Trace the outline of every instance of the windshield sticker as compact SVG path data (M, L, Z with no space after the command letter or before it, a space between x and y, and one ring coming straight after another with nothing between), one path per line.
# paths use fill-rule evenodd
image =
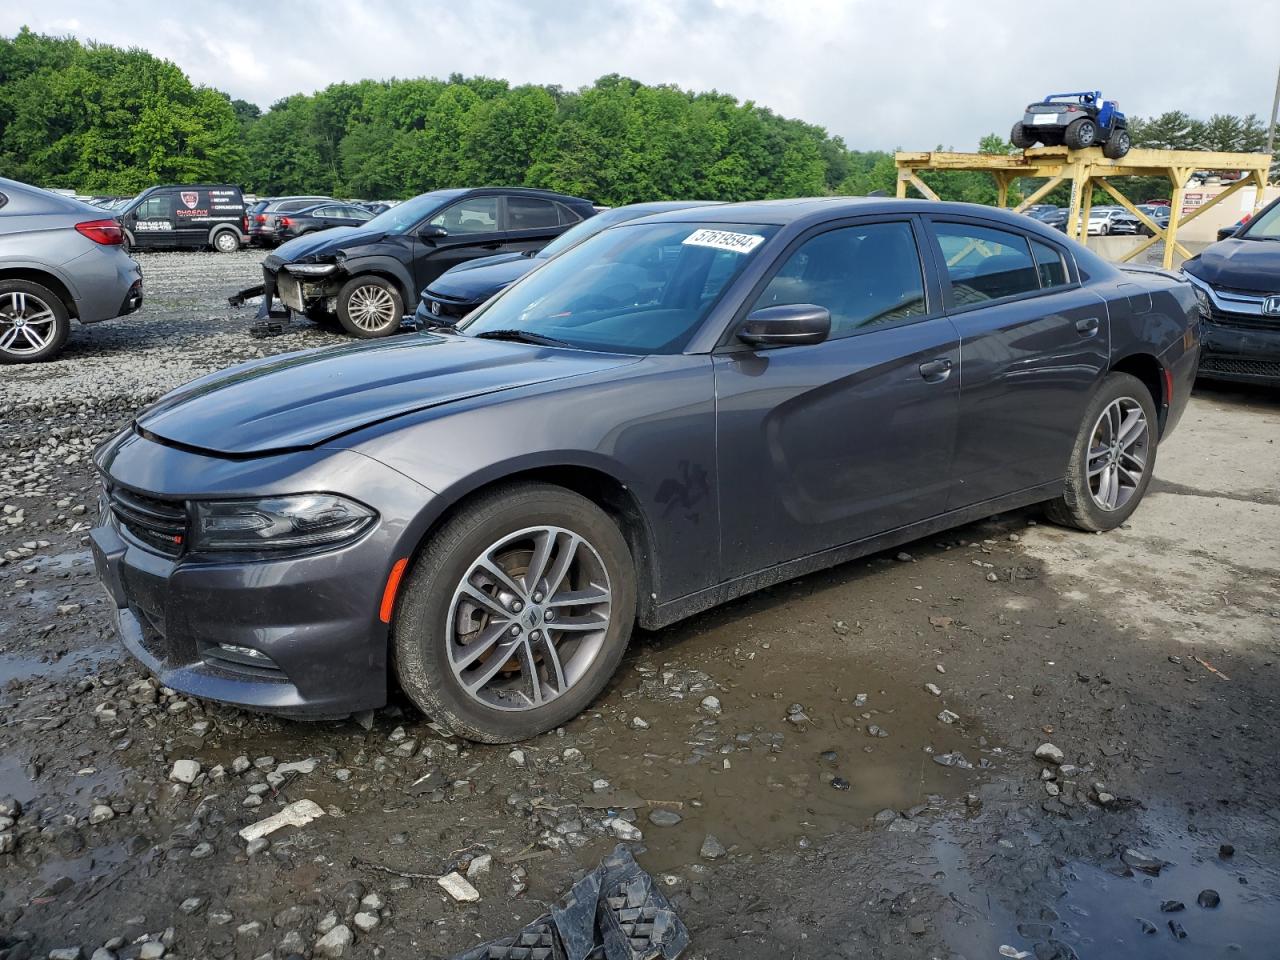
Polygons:
M765 240L764 236L709 229L699 229L683 240L683 245L694 245L743 254L749 253Z

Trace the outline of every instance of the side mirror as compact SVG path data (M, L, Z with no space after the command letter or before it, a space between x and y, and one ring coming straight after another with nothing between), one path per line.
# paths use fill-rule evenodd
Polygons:
M429 225L419 230L419 236L425 240L432 240L447 237L449 232L442 226Z
M830 314L827 308L813 304L801 303L760 308L750 313L738 334L739 339L749 344L766 347L814 344L825 341L829 337L831 325Z

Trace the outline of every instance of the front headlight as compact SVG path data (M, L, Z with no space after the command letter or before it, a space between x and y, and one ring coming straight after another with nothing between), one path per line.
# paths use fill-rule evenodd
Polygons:
M355 539L373 524L377 516L373 510L357 502L333 494L306 494L301 495L249 500L197 501L193 504L194 515L191 548L197 551L252 551L301 550L338 545Z
M292 275L307 278L315 278L327 276L337 270L336 264L286 264L284 269Z
M1212 302L1207 292L1198 286L1192 285L1199 305L1199 310L1201 315L1206 318L1211 317L1212 311Z

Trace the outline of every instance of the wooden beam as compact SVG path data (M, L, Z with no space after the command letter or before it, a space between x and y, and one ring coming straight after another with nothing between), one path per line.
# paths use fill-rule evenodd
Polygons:
M934 201L939 201L940 199L928 185L916 175L915 171L910 171L908 181L927 199Z
M1082 210L1078 222L1078 241L1087 246L1088 240L1088 227L1092 206L1093 179L1089 168L1083 168L1084 171L1081 178Z
M1049 179L1043 186L1039 188L1026 198L1014 208L1016 212L1023 212L1032 205L1036 203L1059 185L1064 179L1063 175L1059 175Z
M1170 168L1167 173L1173 185L1171 198L1170 221L1169 226L1166 230L1162 264L1167 271L1172 269L1178 229L1181 221L1181 214L1185 192L1185 186L1195 168L1175 167Z
M1205 211L1240 190L1249 183L1249 178L1242 178L1203 204L1197 207L1180 220L1181 224L1184 225L1199 216Z
M1104 177L1096 177L1095 181L1100 186L1121 205L1147 226L1152 232L1152 243L1165 237L1167 231L1151 219L1122 194ZM1126 262L1134 258L1152 244L1147 244L1132 250L1120 257L1120 262ZM1191 252L1178 243L1175 248L1186 258L1190 258Z
M1065 234L1072 239L1079 239L1079 221L1081 210L1082 193L1085 188L1081 181L1082 168L1078 165L1072 168L1072 187L1068 210L1068 219L1065 225Z

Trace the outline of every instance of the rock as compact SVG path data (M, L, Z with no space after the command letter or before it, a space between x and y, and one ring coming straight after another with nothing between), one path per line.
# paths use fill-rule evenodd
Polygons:
M912 562L913 558L911 554L904 551L898 553L895 558L899 562Z
M1234 846L1228 843L1220 844L1219 853L1219 857L1223 859L1228 859L1234 856L1235 850Z
M930 682L924 685L925 690L934 696L940 696L942 691L938 685Z
M899 818L899 814L893 809L885 808L873 816L873 821L880 825L891 823Z
M90 960L117 960L116 952L105 947L100 947L91 954Z
M600 793L608 791L611 787L610 780L599 778L592 781L592 788L593 792Z
M618 839L637 842L643 839L643 833L630 823L620 818L615 817L605 819L604 824Z
M491 870L493 860L492 855L486 853L473 858L467 868L466 876L469 881L475 882L488 876Z
M848 791L851 786L849 781L845 778L841 776L834 776L831 781L831 785L834 789L842 791Z
M304 955L307 949L305 941L300 931L294 930L285 934L277 945L277 956L292 960L295 955L300 956Z
M442 877L437 881L439 886L445 890L455 902L464 903L471 903L479 901L480 897L479 892L462 876L455 871Z
M701 700L701 708L707 713L714 716L722 713L722 706L720 701L717 697L709 695Z
M650 724L642 718L638 716L632 718L630 726L634 729L639 730L646 730L650 728Z
M175 761L169 775L170 780L188 785L192 784L201 771L201 766L199 762L189 759L181 759Z
M1197 902L1200 907L1208 909L1213 909L1218 907L1221 901L1220 895L1215 890L1209 889L1205 889L1200 892L1197 898Z
M944 709L937 715L937 719L941 722L948 725L953 724L960 719L958 714L948 709Z
M1182 901L1176 900L1166 900L1161 902L1159 910L1163 913L1169 913L1180 912L1185 909L1185 905Z
M1056 797L1060 795L1061 789L1056 782L1048 781L1044 783L1044 787L1047 794L1052 797Z
M915 936L921 936L925 934L928 928L925 919L920 916L914 916L909 918L906 924L907 932Z
M876 738L887 738L890 732L876 724L870 724L866 727L866 731L869 736Z
M1172 934L1176 940L1187 939L1187 932L1180 923L1174 920L1168 921L1168 926Z
M16 819L20 817L23 809L21 803L12 797L0 798L0 816Z
M524 767L526 763L526 755L524 751L520 749L514 749L508 754L508 758L518 767Z
M354 935L346 925L341 924L334 927L315 942L315 952L316 956L337 960L347 957L354 942Z
M207 842L202 842L193 847L190 853L191 860L199 860L206 859L214 853L214 848L212 844Z
M83 954L80 946L70 947L56 948L49 951L48 955L48 960L82 960Z
M206 902L205 898L198 896L193 896L185 899L180 903L179 908L180 912L188 916L197 914L206 906Z
M152 940L142 944L138 956L140 960L159 960L165 955L166 951L164 944L159 941Z
M358 929L364 933L368 933L378 926L380 922L380 918L376 913L364 912L357 912L353 918L353 922Z
M1065 759L1065 755L1063 751L1054 744L1046 742L1037 747L1034 753L1035 758L1057 765L1062 764Z
M385 905L384 899L378 892L371 892L362 897L360 904L368 911L381 911Z
M993 572L988 572L984 578L989 582L998 582L999 578L997 574Z
M1148 874L1152 876L1158 876L1160 872L1168 863L1144 851L1130 848L1123 851L1121 858L1124 863L1131 868Z
M242 755L235 758L232 762L231 770L233 774L238 775L242 774L248 770L252 765L247 756Z
M89 815L89 823L96 825L114 819L115 815L114 810L109 806L100 804L93 807Z
M722 858L727 855L727 850L719 840L713 835L707 834L701 846L699 853L703 859L712 860L717 860Z
M310 758L302 760L278 764L274 772L278 775L286 775L290 773L295 773L304 775L313 773L317 765L317 760Z
M1143 934L1148 936L1155 935L1158 931L1158 927L1154 924L1147 920L1142 918L1138 918L1140 929Z
M246 844L246 854L251 857L267 849L270 845L270 841L265 837L257 837Z
M660 827L674 827L682 821L682 816L678 813L674 811L661 808L650 810L648 817L649 822Z

